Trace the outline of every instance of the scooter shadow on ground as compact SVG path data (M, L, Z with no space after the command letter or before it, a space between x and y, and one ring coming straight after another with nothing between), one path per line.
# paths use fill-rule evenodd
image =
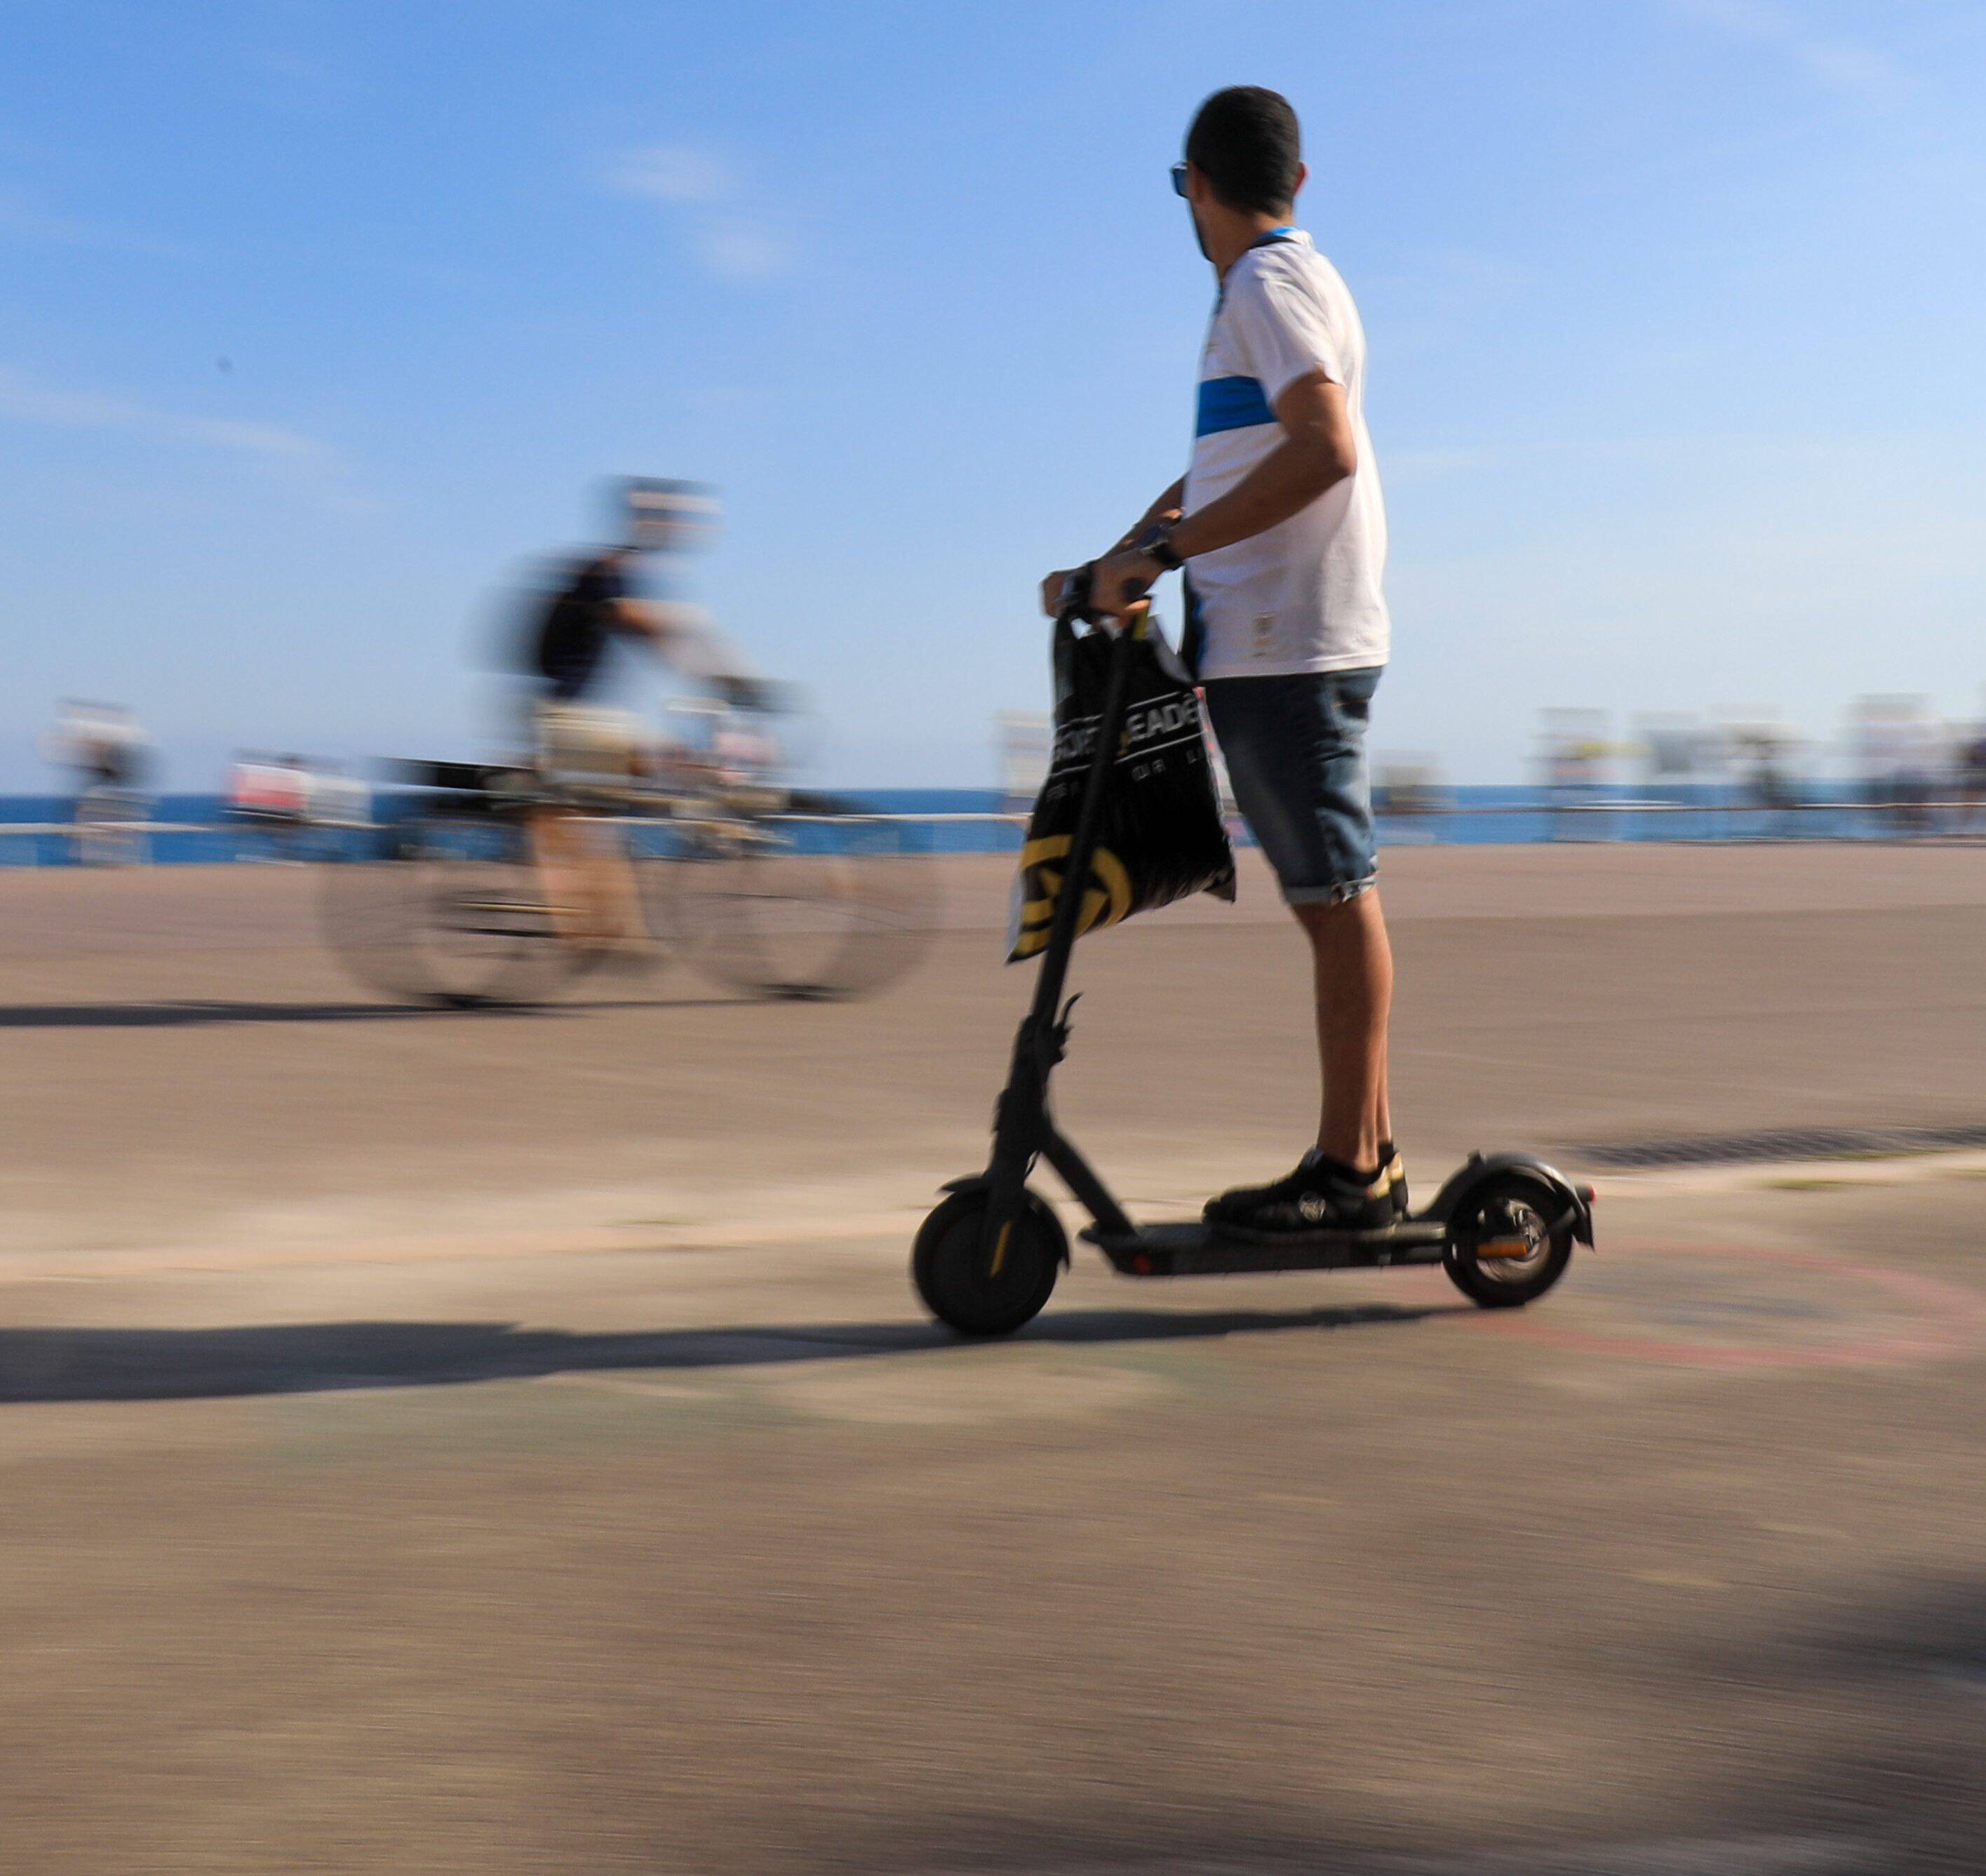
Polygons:
M602 1334L527 1329L504 1323L364 1321L191 1329L0 1329L0 1404L187 1399L445 1386L591 1372L714 1371L958 1352L958 1339L939 1325L904 1322L733 1325ZM1402 1325L1472 1311L1465 1302L1408 1305L1362 1302L1285 1312L1227 1309L1185 1312L1138 1308L1072 1310L1040 1321L1012 1341L1012 1349L1150 1343L1286 1332Z
M651 999L575 999L535 1005L449 1007L397 1003L269 1002L230 1000L180 999L100 1004L35 1004L0 1005L0 1030L18 1029L173 1028L244 1024L388 1020L530 1019L645 1009L732 1007L766 1000L755 998L695 995Z

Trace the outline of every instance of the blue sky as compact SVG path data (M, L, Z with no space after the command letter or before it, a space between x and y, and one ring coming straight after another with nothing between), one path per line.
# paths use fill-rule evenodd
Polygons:
M1181 466L1210 281L1164 175L1197 100L1224 83L1274 84L1303 114L1313 175L1300 216L1349 280L1369 330L1368 413L1389 495L1396 648L1374 734L1381 750L1432 752L1459 780L1521 775L1541 706L1779 710L1824 733L1856 692L1920 689L1970 715L1986 670L1986 7L1960 0L1341 0L1341 4L678 5L584 0L12 1L0 31L0 581L10 679L0 693L0 786L42 783L36 743L62 694L128 700L160 738L177 786L205 786L238 744L354 754L470 750L494 726L473 658L520 561L587 534L597 478L624 471L701 477L723 487L729 518L698 593L767 668L810 685L830 722L821 768L844 783L987 783L995 711L1042 707L1046 685L1034 579L1104 545Z

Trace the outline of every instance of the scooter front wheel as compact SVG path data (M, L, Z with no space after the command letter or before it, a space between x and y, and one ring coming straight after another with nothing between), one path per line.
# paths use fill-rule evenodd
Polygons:
M1036 1316L1049 1299L1068 1254L1066 1236L1052 1209L1033 1192L1025 1192L1020 1212L987 1244L985 1228L991 1194L977 1187L951 1194L930 1214L914 1241L912 1277L919 1295L934 1317L963 1335L986 1337L1010 1334Z

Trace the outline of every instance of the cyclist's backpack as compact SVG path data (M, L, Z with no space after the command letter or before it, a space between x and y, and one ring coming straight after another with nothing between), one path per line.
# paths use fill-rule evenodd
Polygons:
M1150 616L1132 649L1126 714L1116 758L1106 772L1099 835L1078 931L1086 933L1203 891L1231 902L1236 892L1234 857L1222 817L1195 687L1176 655ZM1103 706L1113 640L1098 631L1079 637L1066 621L1059 622L1054 638L1055 739L1049 769L1029 821L1012 898L1009 962L1033 957L1045 947L1076 823Z
M575 641L587 633L592 607L580 592L581 583L591 566L591 561L581 559L550 569L552 583L524 621L523 669L547 679L560 676Z

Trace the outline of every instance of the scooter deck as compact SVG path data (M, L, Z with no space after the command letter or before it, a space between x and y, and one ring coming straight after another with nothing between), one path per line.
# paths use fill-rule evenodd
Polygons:
M1297 1238L1263 1244L1229 1235L1201 1220L1143 1227L1128 1234L1108 1234L1092 1225L1080 1234L1098 1246L1121 1275L1139 1277L1235 1275L1440 1263L1450 1238L1447 1225L1436 1218L1415 1218L1370 1230L1314 1233Z

